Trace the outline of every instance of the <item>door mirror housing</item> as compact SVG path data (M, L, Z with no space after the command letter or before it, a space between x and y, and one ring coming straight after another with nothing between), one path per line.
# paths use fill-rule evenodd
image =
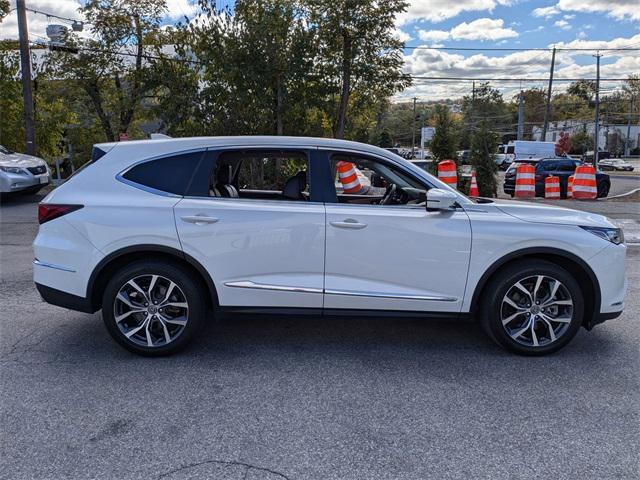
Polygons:
M455 193L446 190L435 188L427 190L426 211L453 211L458 205L457 201L458 199Z

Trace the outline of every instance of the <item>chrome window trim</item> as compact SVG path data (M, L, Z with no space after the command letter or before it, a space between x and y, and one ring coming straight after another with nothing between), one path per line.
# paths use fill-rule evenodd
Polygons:
M37 258L33 260L33 264L39 266L50 268L58 270L72 273L76 273L76 270L63 266L41 261Z

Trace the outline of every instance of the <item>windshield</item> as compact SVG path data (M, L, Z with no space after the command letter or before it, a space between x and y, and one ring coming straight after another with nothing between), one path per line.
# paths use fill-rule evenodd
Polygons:
M0 146L0 153L5 154L10 154L14 153L5 147L1 145Z

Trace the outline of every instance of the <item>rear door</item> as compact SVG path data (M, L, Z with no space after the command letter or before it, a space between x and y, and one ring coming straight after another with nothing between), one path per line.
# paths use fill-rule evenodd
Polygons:
M293 307L322 308L325 238L325 208L322 202L316 202L314 197L312 152L308 149L293 149L241 149L210 152L195 176L188 195L174 207L176 225L183 250L206 268L214 282L220 306L261 307Z

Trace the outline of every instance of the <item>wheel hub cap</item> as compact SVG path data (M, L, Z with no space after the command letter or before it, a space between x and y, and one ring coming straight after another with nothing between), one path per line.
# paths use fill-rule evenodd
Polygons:
M159 347L164 346L172 342L183 332L188 320L189 308L186 297L180 288L170 279L159 275L147 274L130 279L120 288L113 305L115 321L121 333L131 342L146 347Z
M503 327L510 338L520 344L530 347L542 347L555 342L567 332L573 317L573 301L569 290L558 280L552 277L544 275L536 275L521 279L511 286L503 298L500 314Z

